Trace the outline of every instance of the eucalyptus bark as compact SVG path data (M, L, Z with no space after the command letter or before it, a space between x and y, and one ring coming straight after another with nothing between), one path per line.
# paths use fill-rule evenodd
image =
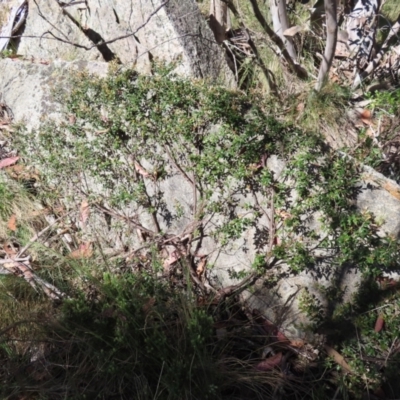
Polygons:
M230 23L228 9L228 5L221 0L211 0L210 5L210 9L209 16L210 18L209 23L210 27L214 34L216 40L218 44L220 44L227 39L227 31L230 27Z
M290 56L295 60L297 59L297 55L294 44L292 39L285 37L283 33L290 27L286 9L286 0L270 0L270 3L272 18L273 25L275 33L280 36L280 37L284 43L287 50Z
M279 35L275 33L273 29L269 26L266 20L262 14L258 6L257 0L250 0L255 16L265 31L272 40L279 48L283 57L284 57L288 64L290 68L299 78L304 79L308 77L307 71L292 58L289 53L283 41Z
M325 11L326 17L326 26L327 36L325 50L322 62L320 68L318 78L315 87L315 91L320 91L323 86L326 82L328 78L329 72L335 53L337 41L338 26L337 23L337 5L336 0L324 0Z

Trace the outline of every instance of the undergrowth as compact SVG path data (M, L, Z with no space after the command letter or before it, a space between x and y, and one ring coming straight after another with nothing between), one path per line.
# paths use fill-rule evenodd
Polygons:
M254 237L254 248L243 271L233 270L232 275L271 282L285 276L308 272L336 278L350 268L359 268L366 281L373 281L384 271L398 269L398 247L396 239L382 236L372 214L357 210L354 199L359 191L360 170L356 162L329 149L319 137L274 119L272 107L263 98L227 90L204 81L187 81L171 73L172 68L155 66L153 76L142 76L133 71L113 69L106 79L79 73L72 80L70 93L57 93L66 108L61 122L47 121L36 131L27 133L21 125L13 141L27 165L35 166L40 172L34 194L55 216L64 218L35 244L37 274L61 289L65 296L52 305L15 276L1 277L7 294L1 301L5 317L0 328L2 368L0 372L3 398L88 399L136 398L143 399L295 398L299 392L306 398L333 398L340 380L344 392L354 396L371 383L362 378L369 363L361 363L350 376L345 373L330 381L336 366L323 367L324 355L305 366L287 363L260 373L257 367L272 339L261 323L238 305L235 295L230 303L207 275L215 275L213 253L238 251L241 236ZM336 329L348 320L352 329L358 323L352 310L337 309L330 316L318 310L312 296L303 295L302 310L310 314L313 329ZM13 192L4 186L4 220L15 210ZM337 340L351 358L355 353L354 341ZM391 376L388 370L378 370L375 387ZM335 301L340 301L340 287L323 289ZM202 245L207 238L216 247L204 257ZM382 349L395 339L390 335L380 343ZM370 341L371 333L366 327L363 338ZM321 383L310 389L312 379ZM16 237L22 246L28 240ZM28 319L29 307L36 311Z

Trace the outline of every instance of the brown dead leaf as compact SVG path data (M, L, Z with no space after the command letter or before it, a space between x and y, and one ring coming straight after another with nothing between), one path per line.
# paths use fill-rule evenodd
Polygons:
M258 363L255 368L260 371L267 371L271 370L276 367L281 363L282 359L282 353L280 352Z
M17 156L13 157L11 157L4 159L0 161L0 169L5 168L14 164L19 160L19 157Z
M361 121L366 125L370 126L374 125L372 121L372 120L364 118L361 118Z
M384 319L382 315L379 315L376 321L374 329L375 332L380 332L382 329L384 325Z
M196 273L198 277L201 277L203 275L207 261L207 257L202 257L198 263L197 267L196 268Z
M276 213L284 220L286 220L292 218L293 216L288 212L287 211L278 209L277 211L276 209Z
M290 343L291 346L297 348L301 348L305 346L305 342L303 340L297 339L299 340L291 340Z
M283 34L286 37L292 37L296 35L298 33L302 31L302 28L298 26L292 26L284 31Z
M278 331L277 334L277 339L279 342L286 343L290 343L290 340L280 331Z
M14 213L9 219L7 223L7 228L14 232L17 230L16 221L16 216Z
M80 227L83 228L85 227L90 214L90 209L88 201L85 198L80 205L79 213L79 217Z
M167 269L177 261L178 261L180 257L177 251L173 251L164 261L163 264L163 268L166 269Z
M361 119L365 119L368 120L372 118L372 113L371 111L367 109L363 109L360 113L360 117Z
M327 351L328 356L332 357L336 363L342 367L345 371L351 373L352 371L351 367L349 365L345 360L343 356L339 354L336 350L331 347L327 345L324 346L326 353Z
M305 104L304 102L300 102L296 107L296 111L301 114L304 110L305 108Z
M79 248L75 250L69 254L69 257L74 259L89 258L93 255L93 251L92 244L89 242L84 242L79 245Z

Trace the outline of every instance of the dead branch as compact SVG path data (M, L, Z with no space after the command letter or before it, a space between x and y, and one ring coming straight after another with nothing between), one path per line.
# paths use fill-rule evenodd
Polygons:
M234 296L239 294L251 286L260 278L260 274L254 272L247 277L242 280L241 282L236 285L231 285L227 287L219 289L217 293L216 297L213 302L220 302L224 300L228 297Z
M53 285L45 281L41 278L37 276L31 267L29 261L29 257L23 258L24 259L12 257L8 259L0 260L4 267L6 269L14 275L23 277L25 280L33 289L38 290L38 287L42 289L47 296L53 300L58 300L62 298L66 297L66 295Z

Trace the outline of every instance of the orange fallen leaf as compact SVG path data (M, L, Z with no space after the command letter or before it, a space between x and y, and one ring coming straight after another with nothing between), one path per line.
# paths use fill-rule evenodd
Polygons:
M379 315L376 321L374 331L376 332L380 332L382 329L384 325L384 319L382 315Z
M69 254L69 257L75 259L85 258L89 258L91 257L93 253L92 244L89 242L85 242L80 244L78 249L75 250Z
M85 198L80 205L80 210L79 219L81 228L85 227L90 214L90 210L88 201Z
M372 118L372 114L370 110L366 109L365 109L361 111L360 116L361 119L367 119L367 120Z
M255 368L260 371L267 371L271 370L280 364L282 360L282 353L280 352L258 363Z
M347 372L351 373L352 371L351 367L349 365L345 360L343 356L339 354L336 350L331 347L327 345L325 345L324 348L328 355L333 358L335 362L339 365Z
M207 257L202 257L199 262L196 269L196 273L199 278L204 272L207 261Z
M14 213L9 219L7 223L7 228L14 232L17 230L16 221L16 216Z
M300 340L291 340L290 343L291 346L296 348L300 348L304 346L305 344L305 342L304 341L299 339Z
M135 169L139 174L146 178L151 176L138 162L134 161Z
M11 157L4 159L0 161L0 169L7 167L16 163L19 159L19 157L17 156L13 157Z

